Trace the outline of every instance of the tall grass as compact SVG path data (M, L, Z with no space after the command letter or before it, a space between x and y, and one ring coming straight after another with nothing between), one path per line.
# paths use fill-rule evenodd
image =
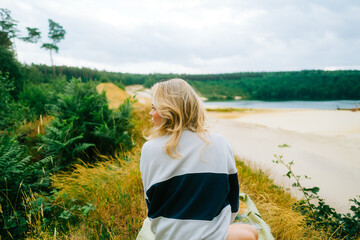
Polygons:
M268 175L255 166L250 164L247 160L236 158L236 163L238 171L240 186L240 191L248 194L253 200L264 220L268 223L271 228L274 238L278 240L301 239L330 239L327 234L314 229L306 225L304 216L294 210L293 209L293 204L297 201L291 194L280 187L275 185Z
M53 194L53 199L50 203L63 210L65 210L73 217L68 217L66 222L59 219L53 219L52 227L44 228L43 206L39 208L37 213L34 218L29 219L30 230L27 239L135 239L144 219L147 213L139 167L139 163L141 147L145 140L144 139L145 130L150 128L151 123L149 113L151 106L144 106L139 104L135 104L134 116L137 127L134 133L134 138L136 146L133 150L126 152L119 152L113 155L99 155L99 162L93 165L87 164L78 164L74 166L74 171L70 172L56 174L52 178L53 188L58 190ZM82 207L89 205L94 207L85 217L82 213ZM27 205L41 196L33 196L27 196Z
M88 237L93 237L97 239L101 236L106 236L112 239L130 239L137 234L138 229L141 227L142 222L146 215L146 205L144 200L143 191L138 161L133 161L125 162L119 156L114 157L108 157L105 162L102 162L93 167L77 165L74 172L67 174L59 174L53 178L55 188L62 189L59 193L58 204L66 207L70 200L76 199L77 204L83 205L89 203L93 205L95 209L88 217L84 223L89 227L93 228Z
M92 165L75 165L73 172L60 173L52 177L53 183L53 187L58 190L54 196L52 204L66 211L75 218L64 222L60 222L52 224L54 227L42 230L41 221L42 223L41 215L42 209L39 209L38 217L29 222L32 230L29 233L29 239L54 239L55 235L55 228L57 228L57 239L134 239L146 216L146 204L144 199L142 183L139 168L139 158L140 149L135 153L129 153L128 155L100 156L105 161ZM93 206L87 215L83 215L84 206ZM61 227L59 223L67 225Z

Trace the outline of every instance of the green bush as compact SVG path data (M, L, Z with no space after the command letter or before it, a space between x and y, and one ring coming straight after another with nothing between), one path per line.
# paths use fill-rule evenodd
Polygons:
M275 155L274 163L280 164L286 167L288 172L283 176L285 176L296 181L291 185L298 189L303 195L305 197L294 204L294 209L298 211L305 216L305 220L308 225L313 226L317 229L324 230L332 237L336 237L342 239L358 239L360 236L360 201L355 198L348 200L354 203L350 208L351 213L343 214L337 213L335 209L325 203L325 200L319 197L318 193L320 190L318 187L306 188L301 184L301 180L310 178L306 176L297 175L293 172L292 167L295 163L293 161L289 162L284 161L282 156Z
M12 51L9 50L2 46L0 46L0 71L9 75L9 79L12 79L14 82L14 89L10 92L13 97L17 98L19 92L21 92L23 85L23 78L22 67L20 63L16 60L15 55Z
M17 102L16 102L11 94L11 90L12 91L15 89L14 84L14 80L10 79L8 74L3 74L0 70L0 131L4 130L8 130L12 129L15 125L23 120L22 112L23 110L22 106Z
M40 115L44 115L49 114L48 107L46 107L50 104L54 104L57 100L57 95L59 93L56 89L55 84L49 84L45 83L41 84L35 84L29 83L24 86L24 90L19 94L19 99L21 103L27 110L25 115L26 119L30 121L34 119L39 118Z
M125 90L125 85L120 81L114 81L113 83L118 87L123 90Z
M5 239L11 236L16 239L24 234L27 229L27 220L23 203L23 196L28 194L32 191L39 192L48 188L50 183L49 176L49 171L46 167L47 164L50 164L51 158L46 158L36 162L31 162L31 157L28 153L27 148L23 145L19 144L16 137L11 137L3 133L0 136L0 204L1 208L0 229L0 235L4 237Z
M76 131L74 128L72 118L70 121L64 120L54 119L50 126L46 127L46 131L44 136L40 136L43 143L39 148L48 156L54 156L54 171L58 171L68 167L78 158L83 157L83 152L87 150L90 147L94 147L94 144L86 143L82 142L83 140L83 134Z
M29 85L25 85L24 89L20 94L19 98L20 98L21 103L29 108L29 112L27 118L29 120L33 119L38 116L46 114L46 112L45 105L49 102L50 98L50 93L44 87L44 85L43 85L27 84Z
M107 154L112 154L117 150L126 151L131 149L134 145L132 138L133 125L131 112L132 108L132 100L128 99L115 111L109 109L106 97L104 93L101 94L97 93L94 83L81 83L81 81L73 78L64 89L64 93L59 95L57 103L51 106L52 115L56 117L45 130L45 133L42 139L41 149L46 156L53 155L56 160L56 170L65 169L69 167L80 157L82 161L89 162L96 160L96 153Z
M33 64L31 65L25 65L24 68L24 75L27 83L31 83L38 84L45 83L46 81L46 80L43 73Z

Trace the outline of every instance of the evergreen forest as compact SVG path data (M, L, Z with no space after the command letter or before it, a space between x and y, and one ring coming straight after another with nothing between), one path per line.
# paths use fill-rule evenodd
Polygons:
M56 66L55 71L58 77L63 77L67 80L74 78L79 78L84 82L90 81L111 82L122 88L127 85L140 84L148 88L158 81L174 78L181 78L188 81L201 95L211 100L228 100L236 98L251 100L267 100L271 101L276 100L280 101L285 100L356 100L360 99L360 71L356 70L327 71L319 70L309 70L285 72L249 72L214 74L201 74L196 75L188 74L136 74L101 71L95 69L61 66ZM33 65L25 67L27 81L34 83L47 83L51 81L52 77L51 67L44 65Z

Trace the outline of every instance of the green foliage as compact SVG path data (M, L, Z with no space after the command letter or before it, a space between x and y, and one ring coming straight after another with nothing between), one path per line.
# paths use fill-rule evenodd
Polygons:
M51 158L46 158L36 162L31 162L31 156L29 155L26 147L19 144L16 137L10 137L3 133L0 136L0 204L1 208L0 229L1 236L13 237L15 238L23 235L23 234L27 229L27 224L24 207L22 203L22 198L24 194L28 194L32 191L40 191L49 187L49 172L45 166L50 163Z
M151 88L157 81L153 78L150 76L145 80L145 81L143 85L145 88Z
M82 134L78 135L74 129L73 125L73 121L69 121L64 120L60 123L59 119L55 119L46 129L46 134L41 137L43 144L38 148L44 152L46 156L55 156L55 166L54 171L62 170L67 167L71 166L75 159L82 157L82 153L86 151L88 147L93 147L96 145L82 142L83 138Z
M33 236L37 238L37 237L45 232L62 232L66 233L69 229L70 226L76 226L83 221L87 221L88 217L96 208L90 203L81 204L77 199L71 198L65 203L58 204L58 199L65 196L55 189L49 194L45 195L33 194L27 197L24 203L28 217L29 227L27 237Z
M134 145L132 138L133 125L131 112L132 108L132 102L129 98L115 111L108 108L107 100L104 93L98 94L93 83L81 83L80 80L72 79L65 88L63 94L60 94L57 103L51 106L51 111L55 118L45 130L45 134L42 138L42 143L39 149L46 155L55 156L57 170L68 168L79 158L85 161L95 161L94 153L97 152L103 154L112 154L118 149L125 151L130 150Z
M33 43L37 43L41 38L41 34L38 28L33 28L27 27L28 35L29 36L25 37L19 38L26 42Z
M317 100L360 99L360 71L328 71L313 70L309 71L287 72L236 73L230 74L198 75L192 75L184 76L185 79L206 97L213 100L224 99L234 99L235 96L240 96L244 99L271 100Z
M294 208L302 214L306 216L306 221L308 225L312 225L319 229L323 229L330 234L329 235L343 239L358 239L360 236L360 202L355 198L348 200L356 204L351 206L350 211L353 213L341 214L336 212L335 209L326 204L324 200L318 196L319 189L318 187L306 188L301 185L301 180L305 179L309 179L309 177L305 175L305 176L296 175L292 169L294 162L285 162L282 155L279 156L275 155L274 163L280 164L286 167L288 171L284 176L286 176L290 179L294 179L295 181L292 186L300 190L305 198L295 203Z
M120 81L116 81L114 82L113 82L116 86L123 90L125 90L125 85Z
M59 51L59 47L57 45L61 40L65 38L66 31L65 31L61 25L57 23L50 19L49 20L49 28L48 37L50 40L50 42L42 44L41 48L45 48L43 49L49 50L50 54L51 63L53 70L53 78L55 81L55 69L53 63L52 53L53 49L56 53Z
M67 81L69 81L73 78L80 78L82 82L96 81L105 82L111 82L123 89L125 85L138 84L143 84L147 75L139 74L122 73L101 71L94 69L86 68L82 68L67 66L54 66L57 76L61 75L65 76ZM51 82L52 74L52 67L44 65L32 65L33 68L37 69L38 73L40 73L43 82ZM31 77L29 81L32 81Z
M0 33L1 31L2 40L3 40L0 45L6 47L6 49L9 49L12 44L11 41L11 39L16 37L18 32L18 31L16 27L17 25L17 21L13 19L12 20L11 13L8 9L2 8L0 8L0 28L1 26Z
M58 46L48 43L43 43L45 44L42 44L41 48L43 48L50 51L55 50L53 51L58 52L59 49Z
M280 148L283 148L290 147L290 145L286 144L282 144L277 146Z
M61 25L57 23L50 19L48 20L49 24L49 29L48 36L52 41L51 45L55 45L65 38L66 31L65 31Z
M32 83L33 84L39 84L49 82L47 81L46 80L44 74L35 66L33 64L31 65L25 65L24 68L24 72L25 80L28 84Z
M240 73L192 75L184 74L140 74L120 73L100 71L93 69L62 66L54 66L58 75L64 75L68 81L72 78L80 78L84 82L95 80L103 82L108 81L115 83L120 83L124 85L140 84L149 89L155 82L173 78L181 78L186 80L202 95L211 100L230 100L235 98L235 96L239 96L243 99L274 100L328 100L351 99L360 99L360 71L322 71L318 70L290 72L278 72ZM44 82L49 82L51 78L51 67L43 65L32 65L42 74Z
M17 61L13 52L9 50L2 46L0 46L0 71L5 74L8 74L8 78L12 80L14 83L14 87L15 87L11 92L12 96L16 99L19 92L22 90L23 86L23 74L21 64Z
M14 90L14 84L13 80L10 80L8 75L7 74L3 75L0 70L0 132L3 130L11 130L17 123L22 121L22 107L19 103L15 101L10 92Z
M29 83L24 86L24 90L19 94L19 99L22 105L27 108L26 117L27 120L32 120L37 118L41 115L49 114L48 107L49 104L55 104L57 100L57 95L63 91L63 89L59 89L55 86L61 84L61 81L58 81L57 84L47 84L45 83L41 84L37 84Z
M12 44L11 40L9 38L7 33L2 31L0 31L0 47L4 47L6 49L10 49L10 47Z

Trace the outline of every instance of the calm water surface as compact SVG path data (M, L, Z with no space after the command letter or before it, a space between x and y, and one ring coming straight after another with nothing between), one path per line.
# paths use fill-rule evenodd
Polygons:
M234 100L230 101L208 101L204 102L205 107L227 107L248 108L252 108L257 109L255 108L266 109L266 108L273 109L321 109L330 110L340 108L349 108L360 107L360 100L343 100L321 101L270 101L248 100Z

